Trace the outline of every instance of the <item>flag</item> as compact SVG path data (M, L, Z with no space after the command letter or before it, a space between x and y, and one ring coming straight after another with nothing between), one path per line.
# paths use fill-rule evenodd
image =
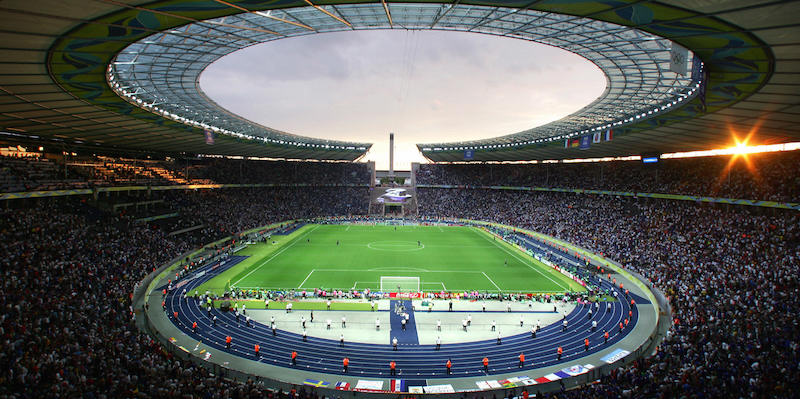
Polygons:
M600 143L602 138L602 132L598 132L600 131L593 133L592 143Z
M317 387L319 388L323 388L328 387L329 384L330 386L330 383L324 381L312 379L306 379L303 383L304 385Z
M393 392L403 392L405 391L404 380L394 379L392 379L390 383L390 391Z
M349 390L350 388L350 383L348 382L337 382L335 389L340 390Z
M576 148L580 146L580 139L566 139L565 142L565 148Z
M213 145L214 143L214 133L210 130L206 129L205 131L204 129L205 139L205 143L208 145Z
M591 136L587 135L585 136L580 137L579 144L579 149L583 150L588 149L590 148L590 144Z
M591 364L587 364L582 366L578 365L573 366L560 370L569 376L574 376L586 373L595 367Z
M607 129L605 133L605 141L611 141L613 137L613 130L611 129Z
M508 380L502 380L498 381L503 387L504 388L512 388L516 387L516 384Z
M686 75L687 71L688 50L674 42L672 42L672 47L670 53L670 65L669 70L678 74L682 75Z

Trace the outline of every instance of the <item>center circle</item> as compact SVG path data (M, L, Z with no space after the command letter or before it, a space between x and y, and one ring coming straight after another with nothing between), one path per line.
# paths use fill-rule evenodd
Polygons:
M367 247L374 250L386 251L401 252L405 252L416 251L424 249L424 244L419 243L411 241L375 241L367 244Z

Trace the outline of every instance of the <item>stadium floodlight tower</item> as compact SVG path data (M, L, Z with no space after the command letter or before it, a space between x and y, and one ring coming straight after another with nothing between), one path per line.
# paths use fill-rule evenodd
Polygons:
M393 178L394 176L393 162L394 142L394 134L390 132L389 139L389 177Z

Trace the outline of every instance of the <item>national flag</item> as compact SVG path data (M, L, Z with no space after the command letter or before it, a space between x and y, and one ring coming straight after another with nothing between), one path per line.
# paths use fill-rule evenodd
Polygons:
M496 389L501 388L502 386L499 382L495 380L490 380L492 381L486 381L491 388Z
M169 341L174 344L178 341L173 337L170 337L169 340Z
M206 352L204 357L204 361L205 359L206 361L211 358L212 354L210 352Z
M487 390L491 389L490 385L485 381L477 381L476 384L480 390Z
M504 388L512 388L516 387L516 384L508 380L502 380L498 381L503 387Z
M392 379L390 382L390 391L393 392L404 392L405 390L405 384L404 380L396 379Z
M324 388L331 384L329 382L313 379L305 379L303 383L304 385L317 387L320 388Z
M562 370L559 370L554 373L552 373L560 378L568 378L572 376Z
M540 378L536 378L535 381L540 384L542 384L550 382L551 380L545 377L538 377Z
M350 383L348 382L340 382L342 381L336 383L335 389L340 390L349 390L350 388Z
M543 377L546 378L550 381L553 381L560 380L562 377L554 373L553 374L549 374Z
M613 130L609 128L605 133L605 141L611 141L613 137Z
M566 139L565 142L565 148L576 148L580 146L580 139Z
M598 132L593 133L592 139L592 143L600 143L602 139L602 132L598 131Z
M205 143L208 145L213 145L214 143L214 135L213 131L206 129L205 131L204 129L205 139Z

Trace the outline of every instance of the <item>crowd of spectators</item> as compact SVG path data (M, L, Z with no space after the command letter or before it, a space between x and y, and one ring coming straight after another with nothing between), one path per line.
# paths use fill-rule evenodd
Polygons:
M91 398L162 397L243 398L248 397L314 397L306 391L277 392L256 382L236 383L211 374L205 369L174 357L156 342L135 328L131 296L135 285L156 267L198 246L220 237L216 228L228 233L290 218L344 214L366 208L367 188L327 188L308 190L278 188L274 189L241 189L182 192L186 215L205 218L214 228L198 237L168 234L155 226L91 207L86 199L63 198L38 200L21 209L0 210L0 249L4 255L0 260L0 306L3 310L0 319L0 398L83 397Z
M63 158L49 158L45 156L15 157L0 156L0 193L10 192L88 188L116 186L152 186L198 184L236 184L317 185L366 185L370 183L371 172L366 163L277 161L213 158L204 158L188 160L173 159L159 160L98 157L74 157L69 159L65 168Z
M800 249L800 217L794 212L774 210L756 213L745 207L721 207L689 202L624 198L566 193L505 191L501 190L418 188L420 216L472 218L499 222L539 231L596 251L645 276L670 297L675 322L655 356L635 362L584 388L555 394L558 398L677 397L791 397L800 378L798 310ZM99 398L134 397L310 397L311 392L276 393L256 382L232 382L175 357L135 328L131 297L134 285L155 267L221 235L285 219L365 213L367 208L368 188L292 188L284 187L187 191L164 193L183 215L209 225L194 235L174 235L152 223L136 223L129 217L93 208L86 197L41 199L0 210L0 308L0 398L76 397Z
M254 183L271 184L347 185L355 184L364 185L369 184L371 175L366 163L334 162L300 162L253 160L241 160L217 158L207 158L198 160L193 160L185 166L182 161L177 161L170 165L177 173L187 169L189 179L202 179L220 183L250 184Z
M723 208L690 202L623 198L568 193L507 191L503 190L418 188L420 216L473 218L508 224L545 233L599 253L646 277L669 297L673 312L674 324L656 356L639 361L604 378L603 382L558 396L575 398L654 397L791 397L800 378L800 329L796 315L800 308L796 299L800 294L798 267L800 263L800 215L795 211L777 211L769 215L759 215L744 207Z
M422 184L486 186L498 185L507 186L588 189L635 192L679 194L786 202L800 202L800 176L795 172L800 161L800 150L785 153L753 154L743 157L722 156L678 159L664 159L654 164L646 164L639 161L620 161L589 163L489 164L421 164L416 176L417 183Z

